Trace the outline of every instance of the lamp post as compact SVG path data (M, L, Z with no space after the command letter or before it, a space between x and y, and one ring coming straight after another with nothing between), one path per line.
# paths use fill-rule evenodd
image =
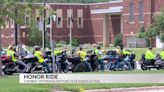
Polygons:
M44 14L43 19L44 17L43 22L43 26L42 37L42 41L43 49L45 49L46 45L45 47L46 43L45 37L46 33L46 11L45 7L46 5L46 1L44 0L43 5L44 3L44 8L43 12Z
M1 38L1 31L2 31L0 26L0 77L2 74L2 69L1 56L1 48L2 50L1 42L2 44L1 40L2 36Z
M14 28L15 28L14 35L14 41L16 47L18 44L18 25L15 21ZM17 18L18 13L16 8L15 11L15 15Z
M53 73L55 73L55 57L53 51L54 53L54 45L53 34L52 30L53 32L52 26L53 28L52 23L54 21L56 21L56 15L52 15L51 17L50 15L50 43L52 56L53 66Z

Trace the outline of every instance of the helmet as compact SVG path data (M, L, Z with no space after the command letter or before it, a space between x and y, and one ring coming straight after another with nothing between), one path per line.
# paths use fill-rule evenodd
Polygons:
M34 46L35 51L36 50L39 50L40 48L40 46Z

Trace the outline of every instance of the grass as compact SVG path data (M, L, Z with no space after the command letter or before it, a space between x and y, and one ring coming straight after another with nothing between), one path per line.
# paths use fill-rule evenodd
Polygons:
M48 92L52 90L53 89L58 89L70 91L75 92L84 92L84 90L95 89L103 89L120 88L137 87L152 86L164 86L164 82L163 84L159 84L153 83L154 84L148 83L117 83L104 83L84 84L19 84L19 81L18 76L7 76L3 77L0 77L0 92L31 92ZM98 72L88 73L91 74L163 74L164 72L164 70L158 70L160 71L152 70L150 71L123 71L107 72ZM88 74L86 73L85 73L83 74Z
M19 84L19 81L18 76L7 76L3 77L0 77L0 92L47 92L51 90L54 86L49 84Z

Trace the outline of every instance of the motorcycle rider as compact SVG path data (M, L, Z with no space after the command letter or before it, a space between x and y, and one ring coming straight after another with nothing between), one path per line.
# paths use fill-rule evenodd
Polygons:
M104 71L104 67L105 63L104 64L102 56L103 52L101 51L101 47L99 45L95 51L95 53L98 57L98 58L97 62L101 65L101 71Z
M87 53L84 51L83 50L82 46L81 48L80 46L79 51L76 52L76 55L81 58L81 62L82 60L83 62L88 69L87 72L89 71L93 71L92 70L91 66L89 62L87 62L86 57Z
M50 73L51 73L50 66L47 64L48 60L49 59L44 59L43 54L41 51L41 48L39 46L35 46L34 56L36 56L37 57L39 61L38 62L43 65L43 66L47 68L47 72Z
M11 56L11 60L15 63L19 65L24 67L23 70L19 70L22 72L26 72L27 68L27 66L24 62L19 59L18 58L17 54L16 53L16 47L15 49L14 45L10 45L8 48L7 52L7 56Z
M64 58L62 58L64 59L60 58L63 53L63 51L59 50L55 50L54 52L56 63L59 68L60 72L61 72L62 69L61 64L65 65L66 69L68 69L68 65ZM64 70L64 72L65 72L65 71Z
M122 52L121 49L121 47L119 46L116 47L116 52L118 56L120 56Z
M130 51L126 49L127 50L123 50L122 54L124 55L122 56L125 56L123 60L126 65L128 66L128 70L132 70L131 62L130 59L129 55L131 55L133 53L131 52Z
M160 54L160 57L163 62L164 60L164 47Z
M151 47L150 46L146 52L145 57L145 58L148 64L154 65L155 60L155 56L153 52L152 51L153 48Z

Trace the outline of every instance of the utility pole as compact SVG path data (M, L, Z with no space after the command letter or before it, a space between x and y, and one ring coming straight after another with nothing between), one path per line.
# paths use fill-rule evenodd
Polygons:
M52 29L53 25L52 27L53 21L56 21L56 15L52 15L51 17L50 15L50 43L52 56L53 66L53 73L55 73L55 57L53 51L54 53L54 46L53 33L53 27Z
M18 44L18 25L15 20L14 29L15 27L14 36L14 41L16 47ZM17 17L18 14L16 13L18 13L16 8L15 10L15 16Z
M1 26L0 28L0 77L2 74L2 67L1 54L2 47L1 44L2 46L1 38L2 40L1 33Z
M70 30L69 28L70 32L70 50L72 53L72 16L71 5L70 8L70 19L69 17L70 24L69 22L70 26Z
M42 41L43 49L45 49L46 45L45 34L46 36L46 11L45 7L46 5L46 1L44 0L43 5L44 3L44 8L43 12L44 14L43 19L44 17L43 22L43 28L42 37Z

